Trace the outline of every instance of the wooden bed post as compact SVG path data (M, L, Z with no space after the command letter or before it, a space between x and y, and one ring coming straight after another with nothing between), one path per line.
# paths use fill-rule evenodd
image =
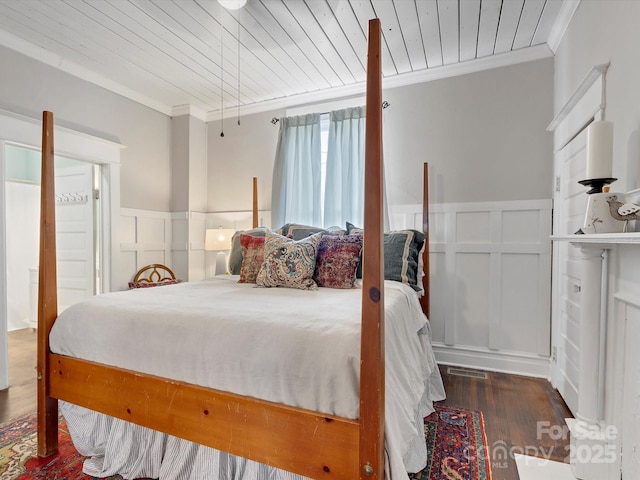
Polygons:
M54 454L58 448L58 400L50 397L49 360L49 334L57 315L57 285L56 260L54 152L53 134L54 130L52 112L44 111L43 116L41 195L39 269L38 306L38 333L37 377L38 423L38 455L43 458Z
M259 223L258 214L258 192L257 177L253 177L253 215L252 228L257 228Z
M425 245L423 255L423 268L424 272L423 283L424 294L420 299L421 306L423 311L430 321L430 267L429 263L430 259L429 254L429 184L428 163L424 162L423 179L423 209L422 228L425 235Z
M382 131L382 89L380 48L381 40L381 27L379 19L371 19L369 23L369 44L367 70L366 116L365 167L365 207L363 250L363 279L360 388L359 449L359 478L384 480L385 359L384 338L384 306L383 221L382 216L383 206Z

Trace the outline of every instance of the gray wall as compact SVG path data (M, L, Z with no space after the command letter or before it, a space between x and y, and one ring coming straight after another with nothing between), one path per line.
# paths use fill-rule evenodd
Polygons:
M555 112L559 111L592 68L597 65L611 62L606 77L606 119L614 122L613 176L620 179L611 187L619 192L640 188L640 56L637 49L640 44L640 31L638 24L640 17L640 2L633 0L610 1L582 1L564 37L555 57Z
M553 61L549 59L406 87L385 90L383 97L392 104L384 113L386 171L389 203L394 204L420 203L421 197L421 163L429 160L432 176L431 195L435 202L462 202L551 198L552 156L551 135L544 130L553 115ZM167 211L176 210L172 204L171 121L167 116L0 46L0 62L4 66L0 86L0 108L38 117L44 109L53 111L58 124L120 142L128 147L122 151L121 202L123 207ZM251 205L251 177L259 177L260 209L270 209L272 171L279 126L270 124L270 118L284 115L283 109L242 117L240 127L234 118L225 119L225 138L220 137L220 120L207 124L207 211L248 210Z
M221 129L221 121L208 122L208 211L225 211L252 210L252 177L258 177L259 210L270 209L271 201L271 188L274 159L278 136L279 124L274 125L269 122L272 118L284 115L284 110L280 110L249 115L241 117L239 126L236 118L224 120L224 137L220 137Z
M543 199L552 197L552 135L544 130L553 116L553 59L548 59L389 90L382 95L392 105L384 113L384 143L388 198L391 205L422 203L422 179L420 174L423 162L429 162L431 179L430 192L432 202L444 203Z
M543 199L552 197L552 135L544 130L553 117L553 59L546 59L457 77L387 90L382 95L391 105L384 113L384 143L388 198L391 205L422 203L422 162L430 162L432 201L440 203ZM225 122L225 138L220 138L220 121L208 124L209 190L208 210L213 211L246 210L251 208L250 177L258 175L260 187L260 209L270 209L272 171L279 127L270 123L270 118L283 116L284 111L280 110L243 117L241 127L228 118Z
M182 115L171 119L172 128L171 129L172 140L171 145L171 166L172 174L171 197L171 210L177 212L189 210L189 131L190 117L186 115Z
M41 118L43 109L53 111L56 124L121 143L126 146L121 155L121 207L166 211L170 210L171 183L170 168L170 117L151 109L6 48L0 46L0 108L36 118Z

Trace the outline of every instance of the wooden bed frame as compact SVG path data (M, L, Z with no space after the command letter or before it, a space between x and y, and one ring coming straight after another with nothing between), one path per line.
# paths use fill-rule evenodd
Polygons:
M49 334L57 316L54 176L53 171L53 116L51 112L43 112L43 126L41 205L41 227L38 318L38 455L44 457L55 454L58 443L58 398L114 417L315 479L384 479L384 431L385 387L383 240L382 100L380 47L381 29L379 19L369 21L369 35L365 164L365 228L362 304L360 419L353 420L251 398L164 378L51 353L49 347ZM428 275L426 275L423 308L428 313ZM257 223L257 202L254 195L254 223ZM428 250L425 246L425 269L428 269ZM424 214L424 227L427 232L428 213ZM429 183L425 164L425 187Z

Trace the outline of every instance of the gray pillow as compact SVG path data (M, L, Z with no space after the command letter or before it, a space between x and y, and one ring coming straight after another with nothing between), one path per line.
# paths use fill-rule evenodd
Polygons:
M420 257L425 240L425 234L417 230L408 229L384 233L384 278L387 280L392 280L407 284L417 291L422 291L423 289L421 282L422 278L419 271ZM359 228L348 222L346 226L348 234L356 234L363 233L363 229ZM356 278L362 278L362 263L361 261L357 271Z
M389 232L384 234L384 278L388 280L393 280L410 285L415 291L422 291L422 285L418 285L421 278L418 271L419 261L419 256L425 241L425 237L424 233L414 230L404 230Z
M306 225L291 223L287 223L280 228L276 233L278 233L284 236L291 238L295 240L300 240L309 236L316 233L331 233L330 231L322 228Z

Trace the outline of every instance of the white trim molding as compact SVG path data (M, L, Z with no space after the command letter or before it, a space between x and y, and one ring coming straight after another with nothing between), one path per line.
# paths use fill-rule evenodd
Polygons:
M569 26L571 21L581 2L581 0L564 0L556 21L549 35L547 43L552 52L555 54L565 33Z
M502 351L498 352L487 349L464 347L451 347L434 341L433 348L438 363L449 365L513 374L523 375L548 379L550 368L550 357L532 354L524 354L520 352L510 352Z

